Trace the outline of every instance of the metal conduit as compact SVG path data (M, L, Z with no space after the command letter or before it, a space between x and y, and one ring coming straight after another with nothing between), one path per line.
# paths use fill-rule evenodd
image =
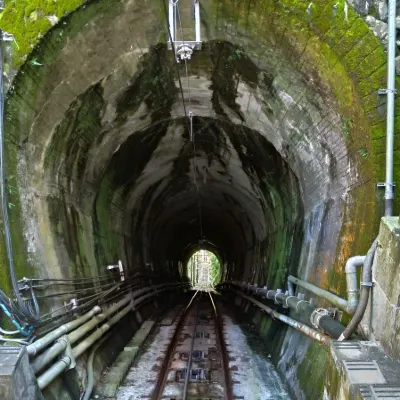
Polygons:
M129 304L112 317L109 321L102 325L94 332L86 338L74 348L72 350L72 354L73 358L77 358L81 355L91 346L95 343L118 322L126 315L135 308L135 305L141 303L147 299L172 288L180 286L186 286L186 284L178 283L172 284L163 284L148 288L148 289L161 288L161 290L157 290L133 300L131 294L113 306L104 313L105 314L111 315L110 309L112 308L114 312L129 302ZM69 368L72 362L71 357L65 355L37 378L38 382L39 388L43 389L47 386L58 376L64 371ZM92 329L87 329L86 325L90 324L92 327L92 321L79 328L80 332L84 334L88 333ZM53 355L56 350L51 350ZM77 338L78 334L73 337ZM57 353L58 355L62 353Z
M68 346L68 342L72 345L82 337L93 329L101 322L114 313L122 307L131 301L131 297L129 295L114 305L110 307L103 313L96 315L90 320L68 335L67 338L59 338L59 340L42 355L36 358L32 364L33 371L37 373L64 351Z
M48 333L47 335L31 344L26 348L29 356L32 357L43 349L55 340L56 340L65 334L85 323L85 322L89 320L95 315L101 312L101 308L99 306L95 306L94 308L79 318L75 320L68 323L62 325L53 331Z
M239 291L235 290L232 291L251 302L270 315L274 318L279 320L294 328L299 331L312 338L324 344L329 343L332 339L316 330L311 328L306 325L299 322L285 315L279 313L260 302L256 300L251 297L246 295Z
M344 299L328 291L318 287L310 283L290 275L287 280L309 291L317 296L321 297L327 300L339 308L345 311L347 310L347 301Z
M356 268L363 266L366 256L355 256L348 259L345 267L347 287L348 299L344 299L330 292L315 285L290 275L288 278L288 282L293 283L328 301L340 309L351 315L355 314L359 301L359 289L357 279L357 272Z
M87 322L83 324L77 329L72 332L65 338L61 337L62 335L58 336L58 340L46 352L35 359L32 364L33 371L36 373L43 369L47 365L66 350L69 344L72 345L85 335L96 327L100 323L113 314L122 307L130 302L134 296L133 304L135 305L154 295L154 292L158 293L169 289L167 288L182 284L161 284L145 288L128 295L117 303L105 310L105 312L94 316ZM136 297L140 294L146 292L152 292L142 297ZM52 331L48 335L47 342L51 340ZM57 329L57 334L59 334L59 329Z
M288 308L293 309L297 314L302 315L309 319L310 324L328 334L335 339L339 338L345 329L345 328L340 322L336 320L324 309L317 309L308 302L293 296L285 294L275 290L269 290L266 288L259 288L255 285L243 285L227 282L227 284L242 287L258 295L264 296L267 300L272 300L276 303Z
M396 46L396 0L389 0L388 3L389 12L388 19L388 53L387 82L387 87L386 91L387 97L387 123L386 146L386 170L385 193L385 216L393 216L393 210L394 189L393 174L393 158L394 136L395 99L395 68Z

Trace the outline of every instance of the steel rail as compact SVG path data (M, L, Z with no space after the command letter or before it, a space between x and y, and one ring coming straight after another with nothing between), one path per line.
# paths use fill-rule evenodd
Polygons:
M199 291L196 292L189 302L184 311L180 317L179 321L170 343L166 352L163 364L161 368L160 375L158 380L154 391L151 397L152 400L161 400L164 387L167 380L169 367L170 365L174 350L178 342L179 336L189 311Z
M190 350L188 355L188 359L186 372L184 385L182 397L183 400L187 400L187 396L188 388L190 377L190 373L192 362L192 356L194 348L194 344L196 331L198 318L199 314L199 304L197 304L196 321L194 324L191 341Z
M211 292L209 292L209 296L214 310L215 318L215 323L217 334L218 341L221 353L221 360L224 378L225 385L224 386L225 395L225 399L229 400L233 399L232 381L231 376L229 372L229 363L228 354L224 338L223 329L223 325L220 317L218 311L217 307L212 296Z

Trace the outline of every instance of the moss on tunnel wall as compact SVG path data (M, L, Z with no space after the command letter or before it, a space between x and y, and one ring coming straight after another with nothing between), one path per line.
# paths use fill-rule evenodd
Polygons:
M289 62L297 64L300 71L308 70L305 79L314 74L318 82L324 82L317 90L331 92L337 102L331 106L340 110L343 132L351 155L362 177L344 194L353 199L344 208L339 243L329 249L330 257L323 249L323 239L316 260L314 281L340 294L346 293L343 266L349 256L366 251L377 230L380 208L375 191L375 183L384 179L385 127L384 115L380 111L376 93L378 88L385 87L386 61L382 46L358 15L351 8L346 18L342 1L334 17L332 10L337 1L318 0L313 2L311 15L305 13L310 1L258 1L245 4L234 1L203 1L203 6L209 12L208 19L216 18L236 24L251 37L270 41L272 46L282 48ZM42 101L46 93L38 93L39 88L46 87L50 92L54 89L51 76L46 76L39 64L51 65L68 39L77 34L92 17L120 2L100 1L71 15L66 24L55 27L32 54L15 82L16 91L10 93L6 111L10 117L7 127L7 161L9 177L17 175L18 154L29 137L29 125L14 124L15 112L22 113L24 122L35 118L36 103ZM110 200L115 196L119 199L113 176L108 176L101 185L95 208L96 220L91 226L86 219L93 209L76 209L69 198L47 199L52 208L53 219L50 225L55 235L64 236L72 261L64 275L90 273L88 264L104 265L120 255L121 239L128 240L122 233L113 231L109 224ZM0 27L15 35L17 43L14 60L19 64L51 26L48 16L53 14L60 17L78 7L82 1L60 1L8 2L0 21ZM57 169L55 154L73 149L75 140L95 140L94 137L73 137L89 125L95 129L101 116L101 95L95 90L89 95L92 108L85 110L77 104L71 104L70 114L82 113L75 126L67 119L60 126L59 134L62 139L68 131L72 141L61 142L54 136L50 145L39 143L47 148L46 163L53 171ZM288 262L291 249L300 243L299 238L293 240L291 227L285 227L282 217L276 228L276 238L270 244L266 266L273 264L276 268L263 268L259 275L260 282L267 282L275 287L280 286L289 270L298 266ZM218 89L220 98L213 98L217 111L224 112L218 101L222 99L234 109L237 105L232 94L235 89L234 74L239 73L250 86L254 76L248 76L247 60L241 60L240 46L233 46L226 58L233 57L227 68L215 72L213 83ZM35 274L27 251L28 239L24 234L21 219L21 196L16 192L10 196L12 226L18 276ZM128 117L139 107L148 91L156 95L147 99L158 109L166 104L157 104L157 89L162 93L171 89L170 81L132 82L129 111L122 107L118 110L121 120ZM314 346L307 351L303 360L297 360L299 365L297 378L304 393L314 398L319 389L323 375L315 377L316 392L310 394L305 384L317 358L323 364L323 350ZM395 165L400 164L400 124L397 123L395 141ZM64 164L67 172L75 171L76 182L80 183L79 164ZM260 330L265 333L270 330L270 322L260 318ZM245 51L258 55L260 49L257 44ZM230 29L222 21L215 31L224 30ZM395 181L400 181L400 168L395 168ZM97 255L96 263L88 259L93 251ZM3 248L0 254L2 266L6 263ZM56 62L53 66L55 75L61 67ZM265 183L264 191L270 193L272 188ZM68 225L69 235L61 231ZM293 209L286 208L287 214L294 213ZM41 11L34 13L33 4ZM400 115L398 101L395 108ZM87 238L93 233L95 240ZM66 183L61 176L59 183ZM1 280L8 278L1 273ZM137 91L141 97L136 101Z
M15 40L13 58L15 65L20 65L49 29L59 20L85 3L85 0L64 0L60 1L50 0L22 0L14 1L8 0L4 10L1 14L0 19L0 28L5 31L13 35Z

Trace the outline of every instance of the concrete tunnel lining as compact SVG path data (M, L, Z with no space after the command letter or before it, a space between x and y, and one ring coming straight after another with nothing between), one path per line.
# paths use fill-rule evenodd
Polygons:
M32 209L27 205L26 213L51 214L48 228L54 223L50 220L58 213L56 204L58 200L69 202L81 213L88 224L96 200L95 214L107 205L113 214L112 230L127 243L141 241L140 232L146 242L148 226L137 218L132 223L126 215L139 215L141 196L148 202L173 186L166 177L186 152L187 134L182 133L182 107L171 55L162 45L148 48L120 42L115 35L122 35L121 29L127 29L133 36L132 25L138 30L135 41L154 39L157 34L146 31L145 26L164 27L154 21L155 14L147 11L138 25L135 2L128 2L112 17L122 19L113 36L109 14L100 13L63 47L51 69L51 90L35 104L35 115L20 162L20 172L26 164L35 166L35 173L28 172L31 184L25 195L40 193L39 197L49 199L48 205L40 200ZM296 65L268 43L253 43L247 37L235 39L240 43L234 44L233 35L225 33L232 42L210 40L204 43L204 49L191 60L189 72L192 103L190 107L198 124L207 126L207 119L215 124L216 138L224 123L239 128L243 132L223 136L228 143L219 148L212 142L207 150L208 137L199 138L198 168L208 168L206 163L216 163L217 152L221 158L220 166L214 165L211 175L216 182L217 167L226 170L226 181L218 183L228 195L237 206L246 210L249 221L240 223L243 239L223 245L231 248L242 247L243 255L235 261L248 276L255 274L254 266L266 263L264 246L268 231L285 230L300 233L301 207L309 217L317 207L343 191L356 174L348 157L332 94L322 94L322 85L312 71L296 70ZM254 161L241 150L241 136L248 137L244 131L252 133L261 142L270 142L291 167L281 166L289 170L285 192L265 182L269 189L256 187L264 179L258 170L251 179L242 171L244 158L250 163ZM130 142L136 142L141 162L134 166L130 183L119 184L125 172L115 177L109 167ZM41 254L65 270L72 256L64 244L48 237L49 247ZM114 250L108 257L122 258L127 265L150 263L151 246L144 242L145 251ZM40 252L39 227L31 227L35 258ZM95 136L88 139L78 137L85 127L84 117L88 119ZM95 269L111 260L92 255L89 264ZM289 256L278 264L282 278L291 264ZM79 64L81 52L72 51L83 46L90 50L84 64ZM144 158L141 142L154 147L154 153ZM99 39L99 30L107 38L111 52L101 51L105 43ZM272 226L273 217L263 217L263 212L269 213L268 208L280 215ZM142 217L153 221L152 208L148 207ZM262 46L264 57L256 56L255 49ZM181 202L171 197L171 210ZM67 189L61 196L57 185L65 185ZM238 201L229 192L241 194L242 199ZM48 252L52 239L56 252ZM237 89L233 97L229 91L235 84ZM117 182L112 189L109 184L114 178ZM293 187L292 198L286 189ZM287 239L286 245L290 247L293 239ZM282 204L289 207L286 216ZM156 147L157 135L162 138ZM99 194L106 191L104 200ZM181 256L174 254L174 262Z
M379 214L374 188L380 173L384 134L375 92L384 85L385 62L383 48L351 8L346 16L340 6L336 20L330 17L333 1L315 1L317 12L305 18L308 2L241 2L202 0L202 20L203 50L195 53L189 64L190 98L197 135L196 157L207 248L218 254L226 267L223 278L250 281L275 288L282 287L289 272L341 294L345 290L342 267L349 255L365 253ZM16 264L20 276L55 277L80 277L102 275L105 266L121 258L130 275L142 270L178 280L180 264L199 245L198 208L193 176L194 153L189 142L172 54L166 47L165 19L156 2L124 1L92 1L63 20L46 35L21 68L8 95L6 130L9 175L15 175L19 192L11 197ZM255 316L266 337L276 344L278 365L294 389L316 399L314 387L299 388L312 374L319 383L324 370L310 373L322 355L306 339L295 332L280 331L278 327ZM180 67L185 101L190 103L184 67ZM56 307L57 299L47 307Z

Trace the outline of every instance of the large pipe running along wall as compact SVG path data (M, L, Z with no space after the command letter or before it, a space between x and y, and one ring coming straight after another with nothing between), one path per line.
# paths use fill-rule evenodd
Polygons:
M139 270L178 280L185 272L183 262L195 247L204 245L218 253L224 265L223 279L265 283L270 287L282 287L288 273L344 296L346 292L342 261L354 254L364 254L372 238L380 211L375 199L375 183L383 178L384 125L375 93L385 84L385 54L381 45L353 9L347 9L331 0L306 1L254 2L202 1L202 51L195 52L186 69L179 66L185 104L193 112L194 150L187 127L174 57L166 44L165 18L156 1L142 6L140 2L100 0L87 5L53 28L28 58L9 91L6 109L7 168L18 190L10 196L17 275L64 278L102 275L104 266L120 258L127 267L127 278ZM281 366L290 365L294 349L297 362L309 366L308 341L302 340L293 349L290 333L282 340Z
M283 293L279 290L271 290L265 287L257 287L256 285L252 285L239 282L232 282L228 281L223 283L220 287L230 289L239 294L243 295L242 291L244 290L262 297L268 300L271 300L283 307L292 309L298 316L300 315L306 320L308 324L322 331L335 339L339 338L345 329L345 327L338 321L334 319L332 313L325 309L315 307L303 299ZM304 325L299 322L297 326ZM256 306L260 304L259 300L256 304ZM250 299L249 295L244 298ZM299 329L300 331L304 331L304 329ZM293 326L293 324L288 325Z
M52 346L45 350L33 360L32 367L36 374L55 359L58 356L65 352L68 347L72 348L71 354L67 353L61 359L57 361L38 377L38 384L40 389L44 389L48 385L60 374L65 370L70 368L77 358L100 339L117 323L126 315L141 305L150 298L157 298L159 294L169 291L187 287L187 284L161 284L132 292L113 305L103 310L103 313L99 314L99 307L96 307L88 313L74 321L63 325L27 347L28 354L33 357L40 351L44 349L49 345L54 342ZM71 332L66 336L60 336L60 334ZM72 346L82 338L84 339L73 347Z

